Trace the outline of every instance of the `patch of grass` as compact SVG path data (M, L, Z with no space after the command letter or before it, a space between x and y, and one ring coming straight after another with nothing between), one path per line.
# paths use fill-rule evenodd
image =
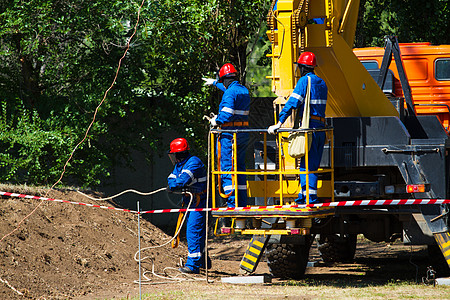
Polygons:
M27 194L38 195L42 195L51 187L35 186L30 186L26 184L17 185L7 184L1 184L0 182L0 190L5 192L16 193Z
M142 294L142 299L162 300L169 299L177 299L186 298L185 293L182 291L178 290L174 290L174 291L163 292L153 293L148 293ZM124 298L119 299L121 300L139 300L139 296L135 296L135 297L128 298L130 297ZM104 299L107 300L109 299Z
M251 300L258 299L299 299L300 294L302 299L401 299L450 299L450 286L438 286L434 287L421 284L410 283L387 285L379 285L351 286L342 281L333 281L335 285L332 285L328 282L311 281L303 280L298 281L290 280L283 283L268 285L238 285L214 284L207 285L203 283L185 283L181 284L182 291L180 291L180 285L172 286L174 290L143 295L143 299L206 299L210 300L217 299L228 299L226 300L243 299ZM127 299L136 300L139 298L135 296Z

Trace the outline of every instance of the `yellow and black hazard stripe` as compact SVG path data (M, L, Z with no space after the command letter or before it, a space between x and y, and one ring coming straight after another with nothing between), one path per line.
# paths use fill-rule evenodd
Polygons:
M271 235L253 235L248 247L245 252L240 264L240 268L250 273L254 272L262 256L264 250Z
M434 233L435 240L436 240L443 254L446 261L450 268L450 232L446 231L448 232L438 233Z

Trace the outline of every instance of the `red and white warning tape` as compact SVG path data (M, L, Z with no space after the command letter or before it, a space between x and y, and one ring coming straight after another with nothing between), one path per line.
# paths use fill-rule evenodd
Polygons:
M292 208L307 208L332 207L365 206L382 206L405 205L430 205L434 204L438 205L443 204L450 204L450 199L395 199L393 200L367 200L345 201L320 203L307 205L285 205L263 206L240 207L232 208L225 207L215 208L173 209L165 209L142 211L139 214L150 214L173 213L191 211L235 211L258 210L285 209ZM0 191L0 195L6 196L32 199L66 203L91 207L101 208L134 213L139 213L138 211L105 206L57 199L21 194Z
M225 207L204 209L206 208L190 209L189 210L183 209L166 209L156 210L142 211L141 214L148 213L172 213L190 211L235 211L258 210L283 209L294 208L316 208L323 207L358 206L375 206L398 205L414 205L437 204L441 204L450 203L450 199L400 199L396 200L367 200L347 201L333 202L321 203L306 205L288 205L266 206L261 206L241 207L231 208Z
M82 205L84 206L101 208L115 210L134 213L138 213L139 212L127 209L124 209L99 205L84 203L71 201L55 199L51 198L42 197L23 194L12 193L8 192L4 192L0 191L0 195L12 197L16 197L23 198L38 200L50 201L57 202L66 203L78 205Z

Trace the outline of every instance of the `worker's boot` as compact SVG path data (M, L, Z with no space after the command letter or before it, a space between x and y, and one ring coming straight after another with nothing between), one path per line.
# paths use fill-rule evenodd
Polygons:
M186 267L180 267L178 270L183 273L192 274L196 273L190 269L191 268L184 266Z

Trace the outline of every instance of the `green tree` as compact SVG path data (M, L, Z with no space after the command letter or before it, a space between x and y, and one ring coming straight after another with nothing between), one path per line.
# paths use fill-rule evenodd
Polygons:
M409 0L361 0L360 15L356 39L356 47L377 46L382 46L385 35L396 35L400 42L430 42L434 44L450 44L450 24L448 20L450 16L450 6L448 0L433 0L429 1Z
M256 61L262 62L267 44L264 31L265 17L271 1L265 0L246 1L242 0L151 0L144 3L137 33L122 64L117 80L101 108L86 142L76 152L66 173L66 184L90 185L99 183L119 161L127 161L131 149L145 152L149 156L165 148L160 146L162 133L172 129L189 138L197 149L205 149L208 128L201 116L217 110L221 94L216 89L204 87L201 78L214 76L223 63L232 62L240 72L241 82L260 94L258 83L267 73L253 67ZM93 117L93 113L114 78L118 62L133 31L141 1L107 0L5 0L0 2L0 133L0 180L22 183L46 184L55 182L74 146L80 141ZM382 45L384 34L396 34L401 42L429 41L435 43L449 43L449 1L362 0L356 46Z
M45 0L10 0L0 3L0 38L2 42L0 49L0 103L3 110L0 121L0 145L3 151L0 163L0 180L9 180L13 182L52 183L59 177L62 166L76 143L81 140L97 106L114 77L118 60L123 54L137 17L137 9L140 3L127 1ZM67 171L67 182L83 185L99 183L103 176L107 176L111 166L128 156L131 149L160 151L160 135L170 127L194 140L198 148L205 145L207 128L201 118L203 114L216 109L218 93L212 89L203 87L202 76L212 76L223 62L232 61L238 68L244 81L251 40L255 38L268 5L265 1L214 1L161 0L145 2L138 32L122 65L117 81L100 110L87 142L78 149Z
M42 0L18 1L1 2L0 21L3 25L0 31L1 44L0 99L4 107L3 124L1 140L4 153L11 159L0 162L2 170L0 179L21 182L25 181L42 184L54 182L62 170L62 166L76 142L80 140L92 117L92 113L112 79L118 59L123 52L123 48L114 45L124 45L129 28L126 20L132 21L137 6L125 1L116 1L113 6L107 1L46 1ZM108 128L113 122L106 123L101 121L95 124L89 137L90 143L81 147L71 164L67 174L76 183L98 183L100 179L97 174L107 174L107 168L111 164L104 144L112 143L114 137L108 134ZM123 79L115 88L113 92L125 96L130 93L131 84ZM114 121L114 114L123 113L120 105L114 113L108 115L108 119ZM33 136L34 147L30 148L27 136ZM121 148L119 143L115 153L120 153ZM21 133L29 125L26 134ZM56 139L59 143L50 143ZM27 164L18 163L25 160ZM104 140L97 139L100 135Z

